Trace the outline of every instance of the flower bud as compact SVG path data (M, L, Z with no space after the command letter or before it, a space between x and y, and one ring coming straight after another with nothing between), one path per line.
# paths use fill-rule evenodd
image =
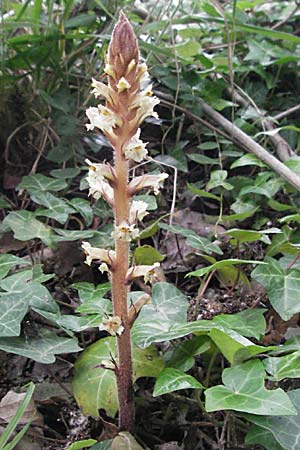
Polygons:
M138 63L139 54L137 40L134 32L132 27L125 14L121 11L119 16L119 20L114 28L111 41L109 48L108 59L110 66L112 66L117 74L118 79L125 75L129 64L132 64L132 60Z

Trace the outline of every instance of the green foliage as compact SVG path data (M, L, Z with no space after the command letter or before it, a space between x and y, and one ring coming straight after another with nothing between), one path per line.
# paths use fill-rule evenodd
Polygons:
M210 388L205 391L206 401L206 410L209 412L221 409L231 409L233 410L252 413L257 415L286 416L296 415L297 413L293 405L285 392L281 389L269 390L265 389L264 384L265 371L262 363L258 360L253 360L231 368L228 368L223 371L222 378L224 385L216 386Z
M106 337L96 342L87 348L81 355L76 362L75 367L75 374L73 382L73 390L76 400L85 413L97 417L99 409L104 409L109 416L114 417L118 409L118 401L116 379L114 371L115 363L118 364L117 356L116 339L113 337ZM133 364L133 379L135 380L141 377L157 377L163 367L163 362L157 350L154 346L142 349L133 346L132 350Z
M277 417L271 416L267 413L266 416L251 415L247 415L247 419L257 426L252 428L246 438L246 443L251 443L260 442L257 439L257 435L259 435L263 432L268 433L267 436L270 435L277 441L277 447L273 447L274 449L281 446L284 450L293 449L297 450L299 447L299 421L300 389L288 391L287 395L297 412L297 416L292 415L288 416L284 416L281 411Z
M228 410L249 413L242 418L254 424L246 438L247 445L259 444L269 450L298 450L298 420L292 405L298 410L300 402L298 389L285 394L277 385L290 389L287 379L299 378L299 338L293 338L282 345L263 346L262 339L266 330L265 309L254 309L216 316L211 320L187 320L189 302L196 302L195 318L207 299L207 288L219 290L216 297L226 291L233 305L245 303L245 292L255 291L249 277L251 265L256 265L250 277L262 285L272 306L285 322L299 312L299 193L271 170L266 163L236 144L231 135L219 135L220 129L205 125L202 107L202 99L277 157L272 137L283 137L297 155L300 146L298 121L300 113L288 113L299 97L297 73L300 56L297 28L299 13L293 12L294 2L273 2L238 0L222 3L222 14L213 2L181 2L180 8L144 3L152 16L143 26L142 55L147 57L156 90L161 94L161 141L156 123L145 123L145 130L149 137L149 151L156 164L168 164L178 169L177 206L178 210L191 204L194 211L201 211L203 222L219 225L203 236L185 224L168 225L170 194L157 197L146 194L134 198L147 202L150 213L134 254L136 264L165 263L167 279L178 280L178 289L167 282L153 285L152 302L142 308L132 330L136 361L145 362L145 371L138 367L135 377L158 376L153 394L160 395L185 388L206 389L200 384L211 386L206 392L207 411ZM80 192L77 188L85 157L109 160L107 142L95 133L85 136L83 115L92 77L96 77L101 69L115 12L124 5L138 31L142 21L129 2L86 2L82 5L72 1L52 3L38 0L33 2L7 2L1 24L3 39L1 49L0 116L4 125L0 131L0 144L4 157L3 180L12 175L20 179L16 196L9 187L0 198L2 220L0 233L22 242L23 248L0 254L0 349L45 364L53 364L56 355L82 350L74 334L84 332L83 344L112 310L108 283L97 273L91 283L74 283L73 272L69 279L76 291L66 294L73 308L60 310L55 292L65 285L58 270L54 277L37 264L31 267L28 254L36 261L49 247L55 251L63 243L89 240L92 244L110 248L111 217L101 200L91 205L87 198L86 181L82 179ZM116 358L114 338L102 338L82 353L76 364L77 389L87 389L77 395L85 410L97 418L99 406L113 416L117 410L114 373L98 366L104 360L111 364L108 348ZM155 235L158 230L182 237L189 253L198 258L196 263L186 264L183 276L168 266L169 256ZM72 444L68 450L88 447L97 450L111 449L113 440L97 443L91 439ZM223 371L223 385L219 384L219 361L212 358L214 354L231 366ZM299 156L285 160L286 166L299 175ZM233 85L243 98L242 102L229 92ZM151 345L162 342L160 358ZM12 441L16 443L27 430L27 424ZM103 381L102 394L100 401L94 393ZM262 124L262 118L271 120L273 130ZM88 386L85 371L96 377ZM121 450L125 437L113 445ZM125 448L136 448L129 438ZM0 442L5 450L13 447L1 441ZM41 317L52 327L39 323ZM80 265L74 260L74 274ZM201 364L201 373L192 368Z
M23 400L19 406L14 416L10 422L5 428L1 434L0 439L0 446L1 450L13 450L18 444L27 431L31 424L31 420L25 425L21 429L18 433L14 435L16 428L22 417L32 397L35 387L34 383L29 383L26 394Z
M156 381L154 388L153 395L154 397L162 395L171 392L183 389L199 389L203 387L195 378L177 369L170 368L166 368L160 373Z

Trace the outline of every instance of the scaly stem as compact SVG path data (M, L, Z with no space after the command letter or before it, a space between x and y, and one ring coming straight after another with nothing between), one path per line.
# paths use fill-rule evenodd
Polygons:
M133 431L134 425L134 407L132 377L132 364L131 347L130 328L128 319L126 275L128 270L129 248L129 243L118 239L115 242L116 256L116 261L114 269L112 273L112 288L114 315L119 316L122 320L124 331L117 339L118 353L118 368L116 372L117 378L119 405L119 430ZM128 163L121 154L121 146L115 150L115 169L117 177L117 183L114 189L115 215L116 224L118 225L124 221L128 222L129 212L128 179Z

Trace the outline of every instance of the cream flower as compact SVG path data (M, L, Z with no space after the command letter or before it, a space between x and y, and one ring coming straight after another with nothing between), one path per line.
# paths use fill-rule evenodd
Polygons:
M107 75L113 77L111 78L115 78L115 73L112 66L107 62L104 68L104 71Z
M118 125L118 126L122 125L120 119L114 112L107 108L101 105L97 107L91 107L86 110L86 114L91 122L86 125L87 130L93 130L95 127L100 129L103 133L113 134L113 128Z
M117 240L121 240L127 242L129 242L138 237L139 233L139 231L135 226L134 224L128 224L128 222L124 221L120 224L121 225L115 226L115 229L111 234L112 237Z
M89 196L91 196L97 200L103 197L110 205L113 205L114 199L114 194L113 189L108 182L104 181L105 180L101 181L99 177L94 177L96 178L92 181L93 185L90 185L89 194Z
M109 316L108 318L104 319L103 320L99 327L99 330L103 330L106 331L113 336L120 335L123 333L124 329L121 318L118 316Z
M128 75L133 69L136 65L136 62L133 58L128 65L126 72L126 75Z
M108 164L99 163L95 163L91 162L88 158L85 161L89 167L89 170L87 178L90 187L93 188L97 189L97 184L105 179L112 181L116 180L115 179L115 173L113 168Z
M138 108L137 114L137 118L134 119L135 122L137 119L140 124L146 117L151 116L158 118L158 114L153 111L154 107L160 102L157 97L153 96L152 87L150 84L148 88L135 95L135 97L131 105L130 109L134 108Z
M105 262L106 263L111 264L115 261L116 255L115 251L111 250L108 250L92 247L90 243L88 242L82 242L82 247L86 256L86 264L90 266L92 261L95 260L100 260Z
M127 275L126 277L127 281L131 280L135 278L143 276L144 278L145 283L152 283L157 280L156 269L161 265L157 262L152 265L140 265L132 267L128 270Z
M145 216L149 214L147 210L148 206L147 202L141 201L133 200L130 207L129 220L130 223L135 223L137 220L142 221Z
M126 79L127 78L121 77L117 84L117 88L119 93L123 92L125 90L130 89L131 85L130 84Z
M144 188L152 188L155 195L159 195L159 189L163 187L164 180L168 178L168 174L164 173L160 173L159 175L145 175L137 177L136 177L130 181L129 186L129 192L132 194Z
M96 81L93 77L92 82L92 87L94 88L91 92L96 98L100 97L104 97L106 100L115 104L117 103L117 97L115 92L112 88L101 82Z
M149 84L150 82L150 76L149 74L147 65L145 63L141 63L138 67L139 73L139 78L140 86L143 88Z
M148 153L147 149L146 148L147 143L145 143L141 140L139 139L141 131L140 127L136 133L128 142L124 147L124 154L126 159L129 160L133 160L136 162L140 162L145 158Z
M99 267L99 271L103 274L105 272L111 273L110 272L108 265L106 263L102 263Z
M91 93L95 95L96 98L101 97L108 98L110 95L109 91L109 87L105 84L101 82L96 81L93 77L92 80L92 87L94 88Z

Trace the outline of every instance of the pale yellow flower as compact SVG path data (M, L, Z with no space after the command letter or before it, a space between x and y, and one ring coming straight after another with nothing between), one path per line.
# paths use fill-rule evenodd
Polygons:
M157 280L156 269L160 267L160 264L157 262L152 265L139 265L131 267L128 271L126 276L127 280L130 280L143 276L144 278L145 283L152 283Z
M125 146L124 149L124 154L127 160L133 160L136 162L140 162L145 158L148 153L148 152L146 148L147 143L145 143L141 140L139 139L141 131L139 127L136 133L128 142Z
M86 260L85 263L90 266L93 260L100 260L106 263L111 264L114 262L116 255L115 251L111 250L107 250L99 248L92 247L90 243L88 242L82 242L82 247L86 256Z
M142 221L145 216L149 214L147 210L148 206L147 202L141 201L133 200L130 207L129 220L130 223L135 223L137 220Z
M92 79L92 87L94 88L91 92L96 98L101 97L105 98L108 101L115 104L117 101L117 96L114 90L109 86L105 84L94 79Z
M119 117L112 111L106 107L100 105L97 107L91 107L86 110L86 114L91 122L86 125L87 130L93 130L95 127L100 129L103 133L113 134L113 128L118 125L121 126L121 121Z
M112 237L117 240L123 240L121 241L129 242L138 237L139 233L139 231L135 226L134 224L129 224L128 222L124 221L119 225L117 227L116 225L114 230L111 234Z
M104 68L104 71L107 75L113 77L111 78L115 78L115 73L112 66L107 62Z
M103 330L106 331L113 336L120 335L123 333L124 329L121 318L118 316L110 316L107 318L103 319L103 320L99 327L99 330Z
M127 78L121 77L117 84L117 88L119 93L123 92L125 90L130 89L131 85L130 84L126 79Z
M157 195L159 194L159 189L163 187L163 185L164 181L168 178L168 174L164 173L161 173L157 175L145 175L133 178L129 184L129 192L134 193L144 188L149 188L153 189L154 194Z
M138 108L137 113L137 118L133 119L139 123L141 123L146 117L151 116L158 118L157 112L154 112L154 107L160 102L157 97L153 96L152 87L150 84L149 87L141 92L136 94L131 105L131 108Z

